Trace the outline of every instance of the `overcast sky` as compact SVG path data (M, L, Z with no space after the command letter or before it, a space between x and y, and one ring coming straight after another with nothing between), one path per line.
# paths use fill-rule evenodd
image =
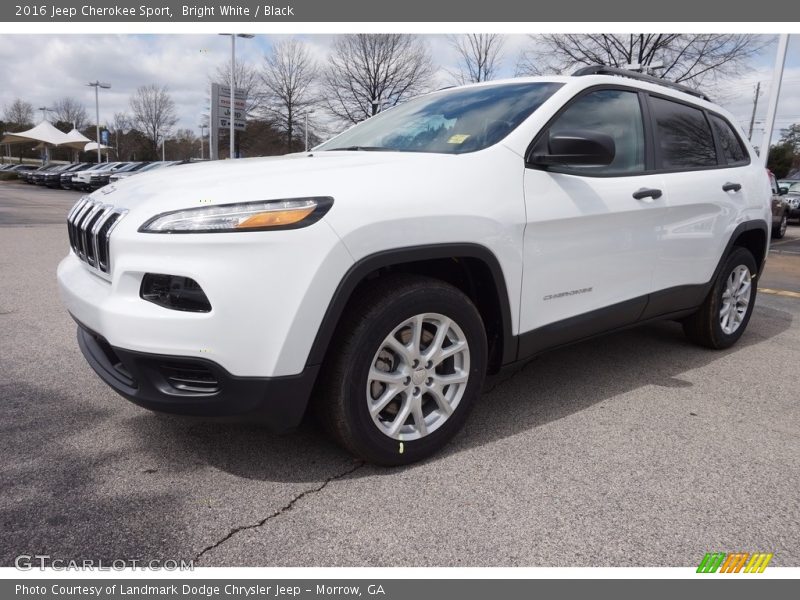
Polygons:
M0 35L0 108L19 97L31 102L35 107L44 106L63 96L71 96L83 102L94 121L94 90L85 84L96 79L112 84L111 90L101 90L101 124L111 120L115 112L128 111L129 96L138 86L154 83L168 86L178 110L179 127L197 130L202 115L206 110L209 77L221 63L230 59L230 38L214 35L5 35ZM753 143L759 144L762 130L758 128L765 116L775 50L775 44L751 61L750 69L735 80L714 91L714 99L734 113L744 128L748 126L756 81L762 81L762 91ZM776 129L800 121L800 36L794 35L790 43ZM445 36L425 35L435 63L442 66L439 75L441 85L449 83L446 71L456 69L457 57ZM261 63L263 55L280 36L264 34L237 43L237 56L255 66ZM518 54L530 41L526 35L507 35L501 74L512 77ZM324 63L334 35L304 35L295 36L307 42L316 56Z

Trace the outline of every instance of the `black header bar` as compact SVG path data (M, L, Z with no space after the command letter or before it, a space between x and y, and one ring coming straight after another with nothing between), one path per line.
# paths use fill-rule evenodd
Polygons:
M666 2L643 2L639 0L572 0L568 2L553 2L549 0L494 0L483 2L472 0L404 0L400 1L360 0L275 0L271 1L243 0L228 2L165 0L145 2L138 0L101 1L67 0L25 2L20 0L0 3L0 22L200 22L205 21L254 23L277 22L293 23L312 22L434 22L438 23L555 22L703 22L708 23L731 22L775 22L786 23L800 20L800 3L783 0L764 0L756 1L732 0L722 3L717 0L670 0Z

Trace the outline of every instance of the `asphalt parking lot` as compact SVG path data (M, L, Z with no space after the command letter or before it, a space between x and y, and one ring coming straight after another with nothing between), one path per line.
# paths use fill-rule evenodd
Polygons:
M194 559L201 566L696 566L707 551L774 552L773 566L800 566L800 297L785 292L800 292L800 225L791 222L788 235L772 252L752 320L738 347L717 353L690 345L675 322L656 324L583 343L542 356L485 392L466 428L443 453L421 464L401 469L379 469L353 460L308 423L289 436L274 436L254 427L189 421L148 413L117 396L96 377L77 350L74 324L58 300L54 272L68 248L62 219L79 194L0 181L0 408L0 566L11 566L19 554L47 554L61 559Z

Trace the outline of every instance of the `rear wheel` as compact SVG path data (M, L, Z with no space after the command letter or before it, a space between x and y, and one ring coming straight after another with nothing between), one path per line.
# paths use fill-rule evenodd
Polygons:
M785 212L782 217L778 226L772 230L772 237L775 239L779 239L783 238L786 232L788 224L788 218Z
M448 442L462 426L482 387L486 367L487 343L481 316L469 298L456 288L435 279L400 275L380 279L349 308L333 340L315 401L322 422L336 440L352 453L370 462L385 465L407 464L429 456Z
M728 257L704 303L697 312L683 321L684 331L688 338L697 344L716 349L723 349L731 346L740 338L747 326L753 309L756 295L756 279L757 266L751 252L738 246Z

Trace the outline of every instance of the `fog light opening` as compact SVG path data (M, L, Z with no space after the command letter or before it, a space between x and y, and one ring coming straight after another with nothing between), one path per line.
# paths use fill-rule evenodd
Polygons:
M140 289L140 297L145 300L168 309L192 312L210 312L211 308L210 302L199 284L194 280L187 277L172 275L147 273L144 277Z

